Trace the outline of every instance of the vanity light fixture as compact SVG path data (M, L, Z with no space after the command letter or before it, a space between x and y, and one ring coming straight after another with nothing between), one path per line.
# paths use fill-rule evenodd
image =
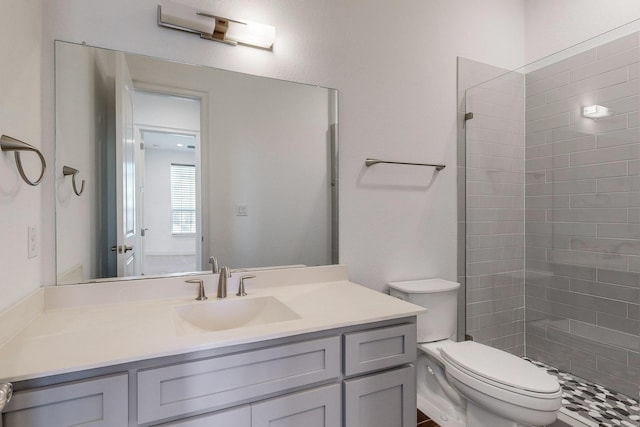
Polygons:
M204 39L221 42L232 45L241 44L271 50L275 39L275 27L248 21L234 20L218 16L212 13L169 1L164 1L158 7L157 17L158 25L160 26L197 34Z
M592 105L583 107L582 113L583 117L593 119L597 119L611 116L614 113L609 108L599 105Z

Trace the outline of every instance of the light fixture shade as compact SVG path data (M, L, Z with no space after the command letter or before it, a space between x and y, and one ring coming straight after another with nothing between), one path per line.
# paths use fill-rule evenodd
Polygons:
M275 27L248 21L235 20L219 16L209 12L193 8L167 0L163 0L162 4L158 6L158 25L165 27L198 34L204 39L226 43L232 45L242 44L271 50L275 39Z
M229 27L226 33L225 39L239 43L268 49L272 48L275 38L275 27L268 25L247 21L240 22L229 20Z
M594 119L602 118L611 116L613 113L609 108L599 105L592 105L583 107L583 111L582 113L583 117Z

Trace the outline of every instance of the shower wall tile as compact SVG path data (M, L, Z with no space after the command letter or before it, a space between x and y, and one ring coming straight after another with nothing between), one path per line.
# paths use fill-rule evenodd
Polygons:
M640 50L636 47L602 58L595 62L572 69L570 73L572 82L574 82L582 80L605 73L610 72L609 70L624 70L626 80L627 69L626 66L636 63L640 60Z
M597 90L597 102L603 103L611 101L615 101L624 98L628 97L636 92L636 88L639 82L632 80ZM617 113L619 111L613 110Z
M636 63L637 64L632 64L628 67L629 79L630 80L638 79L640 75L640 65Z
M581 166L559 169L551 170L547 171L546 178L548 182L579 180L598 178L612 177L627 176L627 162L616 162L612 163L609 163L585 166Z
M640 340L637 339L637 336L630 334L579 321L573 320L571 322L571 330L573 334L598 342L608 344L625 349L637 352L640 352Z
M557 128L551 131L551 137L552 141L558 141L586 136L594 133L599 134L627 129L627 120L626 115L615 115L608 118L599 119L593 123L585 123L584 120L591 120L589 119L585 119L570 126Z
M597 135L597 147L607 147L620 145L627 144L634 144L640 142L640 129L636 128L629 128L620 130L599 135ZM640 85L640 82L637 83Z
M569 201L560 203L560 209L548 209L547 216L547 221L566 222L613 223L627 223L627 209L621 208L610 208L604 209L594 208L574 209L572 208L562 209L562 207L570 205L570 199L565 196ZM558 199L562 200L561 196L557 196L553 199ZM554 206L549 207L553 208Z
M631 319L640 320L640 305L638 304L628 304L628 312L627 316Z
M577 279L570 279L570 291L588 295L603 297L624 302L636 300L634 299L637 298L638 289L632 287L616 285L612 285L594 281L589 281ZM627 314L623 312L622 315Z
M636 288L640 287L640 274L632 272L624 271L602 269L598 269L597 274L598 281L601 282L622 285Z
M466 277L466 331L477 341L521 355L524 350L524 199L524 126L525 115L524 78L521 74L510 73L468 90L466 98L467 111L474 113L474 118L466 122L466 180L464 204L466 208L467 234L465 259ZM540 129L554 127L555 120L545 125L544 118L539 124ZM554 86L553 82L543 82L539 86L549 85ZM570 115L565 114L564 122L568 122Z
M628 359L628 351L612 346L592 341L572 334L564 330L557 329L554 327L548 327L546 330L546 338L551 341L564 344L574 348L579 348L586 352L594 355L599 358L603 358L612 361L620 363L626 363Z
M586 96L590 96L592 92L617 84L622 83L627 81L627 70L623 68L619 68L614 70L600 74L596 73L590 78L586 78L580 81L574 79L571 84L565 85L546 92L547 98L547 102L552 103L562 99L578 96L585 96L584 94L588 94ZM587 70L591 70L588 65Z
M598 190L604 193L627 192L635 192L640 191L640 176L624 176L626 177L608 178L602 178L597 180L597 186Z
M527 73L525 77L527 85L539 80L563 73L571 70L582 65L592 63L596 61L598 56L596 48L589 50L549 65Z
M633 389L631 379L635 378L635 395L640 375L640 211L640 135L639 119L640 101L640 36L633 34L530 73L526 78L527 83L535 84L526 103L525 188L525 211L531 220L525 221L526 275L525 348L528 356L553 364L566 363L568 371L628 394ZM594 121L581 116L581 107L597 103L611 108L615 115ZM555 87L550 82L564 82Z
M624 332L631 335L636 334L640 331L640 321L631 319L627 317L623 317L610 315L603 313L598 313L597 324L604 328L612 329L618 331Z
M597 48L597 54L598 60L614 54L631 49L640 45L640 38L637 33L635 33L620 38L611 42L605 44Z
M576 153L570 154L571 166L576 166L593 164L626 160L636 158L640 155L640 144L632 144L628 145L604 148Z

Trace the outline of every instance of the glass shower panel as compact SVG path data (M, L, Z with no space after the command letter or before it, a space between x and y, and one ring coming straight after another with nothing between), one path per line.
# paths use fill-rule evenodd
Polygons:
M524 235L524 74L516 72L509 72L466 91L466 112L473 112L473 119L468 116L465 121L466 141L465 168L466 176L465 203L466 225L466 333L476 341L520 355L524 355L524 270L525 266Z
M526 355L631 396L637 396L640 376L640 196L640 130L639 126L640 86L638 78L640 37L635 33L526 73L525 136L526 347ZM611 109L611 116L593 119L583 116L583 107L598 105Z

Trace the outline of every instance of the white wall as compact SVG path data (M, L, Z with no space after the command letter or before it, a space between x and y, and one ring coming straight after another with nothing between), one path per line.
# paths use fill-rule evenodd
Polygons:
M430 189L423 191L410 189L427 178L423 171L408 177L410 188L388 188L389 181L397 175L411 174L405 169L363 169L362 162L368 156L437 161L455 164L455 56L461 56L511 69L524 64L525 2L529 13L527 55L529 61L590 36L637 15L637 0L598 2L594 0L434 0L368 1L258 0L182 1L226 14L276 25L278 33L274 52L228 46L200 40L191 35L156 27L156 0L48 0L44 5L44 23L40 0L6 0L0 3L0 23L6 36L0 42L0 54L13 67L0 67L0 131L39 145L42 124L42 147L50 164L54 155L53 39L81 42L268 76L320 84L340 89L341 260L350 264L351 279L380 289L386 280L435 275L455 279L455 174L452 168L444 170ZM0 245L0 305L6 306L41 283L48 285L55 282L54 188L51 169L40 187L30 188L20 182L12 159L3 153L0 157L0 239L12 245ZM26 260L26 226L40 223L41 257ZM565 12L563 21L555 18L560 8L565 11L580 11L579 19ZM361 175L380 182L382 186L363 186ZM37 118L42 97L42 122ZM602 18L614 13L614 21Z
M526 12L526 40L525 57L526 63L532 62L610 30L623 25L633 20L640 19L640 2L633 0L525 0Z
M524 0L451 1L447 0L353 1L332 0L320 2L310 0L265 2L257 0L227 1L184 1L189 4L217 10L221 14L274 24L277 28L277 39L273 52L207 42L188 34L157 27L155 21L157 1L149 0L100 2L96 0L54 0L46 2L45 44L56 38L224 68L232 70L335 87L340 91L340 260L349 264L352 280L382 290L386 281L427 276L456 277L455 170L456 88L456 59L458 55L512 69L522 64L524 40ZM378 166L365 171L363 161L368 156L400 160L441 161L450 165L429 185L432 170ZM44 118L45 134L52 129L53 115L51 95L46 93ZM44 264L44 281L52 283L51 268ZM45 86L52 84L53 76L47 75ZM52 61L50 52L46 51L44 61Z
M68 45L61 45L57 53L57 59L60 64L70 63L72 57L74 66L58 67L57 93L64 93L65 97L58 97L57 102L60 113L57 117L56 139L65 143L58 145L55 162L55 189L57 221L64 235L57 234L57 274L59 283L72 283L96 277L96 252L98 240L96 235L99 230L95 209L98 188L97 175L96 141L97 135L97 113L96 109L99 104L96 91L96 69L93 51L83 49L79 55L76 49L70 50ZM80 170L75 179L79 190L84 179L85 187L80 196L76 196L72 188L72 176L64 177L62 170L64 165ZM63 277L74 272L70 282Z
M40 84L42 47L41 42L42 0L2 0L0 4L0 27L3 35L0 39L0 55L3 64L0 68L0 133L22 140L37 147L41 147L41 88ZM53 258L53 253L50 248L53 235L44 234L41 225L41 191L44 186L53 186L50 176L38 187L32 187L23 182L18 174L13 153L0 153L0 309L6 307L39 286L41 282L41 261L44 257ZM31 259L27 259L27 228L35 225L40 239L44 238L47 242L47 252ZM39 161L35 155L25 153L22 157L28 176L34 181L39 175ZM49 168L53 167L53 159L48 157ZM52 212L52 205L47 211Z

